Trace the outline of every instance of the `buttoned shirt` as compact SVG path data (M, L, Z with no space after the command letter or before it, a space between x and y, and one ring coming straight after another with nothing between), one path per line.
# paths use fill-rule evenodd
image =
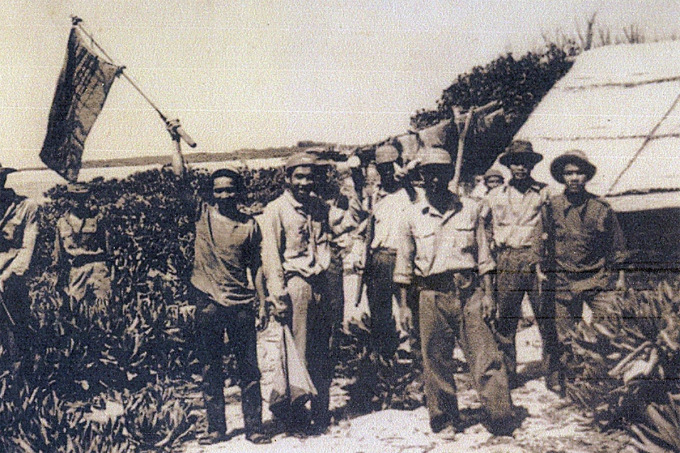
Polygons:
M59 219L56 228L57 232L56 236L55 253L58 261L64 260L75 261L74 265L78 265L77 261L82 260L92 261L97 260L101 261L105 260L106 240L106 231L99 216L88 217L83 219L70 212Z
M196 288L205 293L218 304L228 306L253 302L255 298L255 291L248 278L247 269L254 273L259 269L262 237L259 225L251 216L241 213L234 219L222 215L217 206L201 201L199 215L196 225L194 261L191 282Z
M549 246L554 250L554 266L557 273L571 281L573 291L583 291L593 289L603 290L610 286L612 277L611 270L619 268L626 258L625 238L614 212L607 202L587 192L574 203L563 194L550 197L548 208L536 229L537 246L540 250L538 254L544 256Z
M485 219L485 223L491 230L491 234L496 248L520 248L532 246L533 230L539 221L541 210L548 197L548 191L545 184L533 181L526 192L522 193L510 183L492 189L483 200L482 215Z
M427 277L450 271L478 270L480 275L487 273L496 267L490 252L483 225L480 218L478 203L466 197L444 212L440 212L424 198L412 205L404 214L399 231L397 254L394 276L394 282L402 284L411 284L414 275L420 277Z
M0 219L0 274L8 278L11 273L21 277L28 270L33 254L38 233L37 216L37 205L33 200L17 195L10 189L5 189L6 198L10 200L9 205Z
M275 298L279 298L286 294L286 280L292 275L309 277L321 274L329 268L331 257L329 240L330 232L328 221L328 206L320 198L313 196L304 205L295 199L290 191L286 190L282 195L268 204L259 219L263 236L262 256L263 268L269 294Z
M372 250L381 249L397 250L400 234L400 228L401 222L407 211L413 203L406 189L402 188L392 193L388 193L383 191L378 192L376 199L373 206L373 214L374 222L373 239L370 245Z

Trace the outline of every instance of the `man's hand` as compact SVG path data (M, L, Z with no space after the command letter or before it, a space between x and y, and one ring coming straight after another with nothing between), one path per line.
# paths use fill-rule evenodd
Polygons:
M627 287L627 285L625 277L625 273L622 269L619 273L618 279L617 279L615 287L616 291L626 291Z
M535 271L536 271L536 275L539 281L540 282L544 282L548 280L548 276L544 273L542 271L541 266L540 264L536 264Z
M273 309L272 314L275 320L281 324L288 324L292 317L292 301L290 300L290 296L286 294L272 300Z
M263 331L267 328L269 321L269 302L266 300L262 300L259 307L256 325L256 329L259 331Z
M485 293L482 297L481 304L481 311L483 319L487 320L491 319L495 316L496 310L496 303L493 297L489 293Z
M412 332L414 327L413 324L413 318L412 311L407 305L403 305L399 311L399 321L402 329L406 332Z

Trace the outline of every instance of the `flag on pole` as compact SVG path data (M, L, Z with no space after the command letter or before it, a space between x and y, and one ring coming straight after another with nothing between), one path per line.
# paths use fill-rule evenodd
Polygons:
M65 61L58 80L48 122L47 132L40 155L41 160L49 167L69 181L76 181L79 173L85 141L103 106L112 84L120 68L102 59L89 48L77 28L73 26L69 37Z

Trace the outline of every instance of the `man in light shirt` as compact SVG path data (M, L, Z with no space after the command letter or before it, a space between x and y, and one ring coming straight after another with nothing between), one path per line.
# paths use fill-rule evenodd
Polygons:
M453 357L453 349L457 340L463 350L478 393L484 415L483 422L493 434L507 434L513 430L513 412L506 369L492 331L485 320L491 316L494 307L493 292L490 275L495 266L487 241L477 202L467 198L461 199L447 188L454 172L448 151L437 148L424 149L421 167L425 192L424 197L409 207L402 219L398 241L394 281L401 286L400 299L401 320L407 325L411 323L411 311L406 301L407 287L414 283L420 288L420 331L426 399L432 432L438 433L451 425L455 432L463 431L466 423L459 413L454 376L456 369Z

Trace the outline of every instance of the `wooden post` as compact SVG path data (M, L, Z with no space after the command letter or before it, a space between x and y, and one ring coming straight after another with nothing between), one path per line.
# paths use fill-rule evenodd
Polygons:
M462 167L462 162L466 138L472 119L475 113L475 108L471 107L467 114L463 129L459 136L456 160L454 177L452 182L451 189L454 193L458 194L459 189L460 175ZM455 125L455 118L456 112L454 106L454 116L453 121Z

